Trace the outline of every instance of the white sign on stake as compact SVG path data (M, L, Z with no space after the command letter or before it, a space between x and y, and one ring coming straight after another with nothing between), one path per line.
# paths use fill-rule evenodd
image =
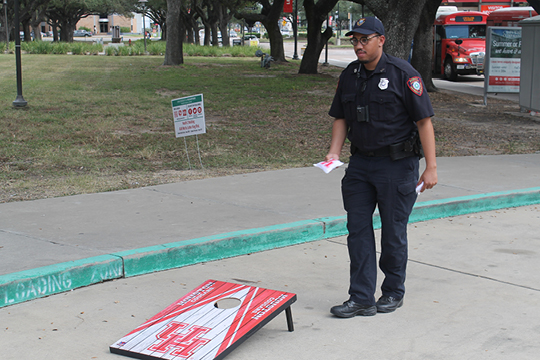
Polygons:
M187 147L186 136L195 135L197 140L197 151L201 167L203 168L198 139L198 134L206 133L203 93L197 95L189 96L172 100L172 107L176 137L183 137L189 167L191 170L191 164Z
M206 133L203 94L195 95L172 100L172 106L176 137L182 137Z

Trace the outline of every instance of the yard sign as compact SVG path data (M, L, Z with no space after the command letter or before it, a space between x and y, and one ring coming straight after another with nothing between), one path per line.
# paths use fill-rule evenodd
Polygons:
M190 96L172 100L172 109L173 113L176 137L182 137L206 133L204 107L203 94L196 95Z

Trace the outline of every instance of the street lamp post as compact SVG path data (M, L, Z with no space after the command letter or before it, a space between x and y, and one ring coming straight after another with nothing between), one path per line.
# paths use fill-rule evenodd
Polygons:
M4 25L6 34L6 52L10 51L9 50L9 36L7 12L7 0L3 0L3 5L4 9L5 17Z
M341 38L341 19L339 18L340 14L339 7L339 0L337 3L337 15L336 17L338 29L338 38Z
M325 63L324 61L323 65L329 65L328 60L328 40L326 41L325 50ZM329 14L327 14L326 24L326 28L330 27L329 26L329 22L330 20L329 18Z
M142 18L143 22L143 29L144 47L144 51L146 54L147 50L147 46L146 33L145 22L146 4L149 1L147 0L139 0L139 3L141 3L143 8Z
M293 28L294 36L294 53L293 57L294 61L299 59L297 50L298 34L298 0L293 0L295 1L294 16L293 22L294 26Z
M13 107L24 107L28 104L24 99L22 93L22 77L21 54L20 36L19 7L19 0L14 0L14 12L15 38L16 65L17 87L17 96L13 103Z

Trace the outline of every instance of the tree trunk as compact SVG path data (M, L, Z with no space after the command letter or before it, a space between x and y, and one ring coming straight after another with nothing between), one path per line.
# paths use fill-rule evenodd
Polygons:
M210 46L211 38L211 34L212 30L211 26L211 22L209 18L209 14L203 10L203 8L194 3L193 3L192 7L198 15L202 22L204 27L204 40L203 45L206 46Z
M60 29L60 40L64 42L73 42L73 36L76 25L76 22L74 25L69 19L65 19L65 20L61 22Z
M283 38L279 28L278 19L270 19L262 22L266 29L269 38L270 46L270 54L275 62L286 62L284 49L283 44Z
M337 0L319 0L316 5L313 0L304 0L304 7L308 24L307 29L307 45L303 55L299 70L299 73L304 74L317 74L320 54L326 43L332 35L332 29L328 26L325 31L321 33L322 24L326 21L327 15L337 3Z
M185 41L190 44L194 44L195 40L194 35L195 37L195 30L193 26L193 24L191 20L192 19L192 15L187 11L184 10L186 9L181 9L181 21L182 21L184 25L185 37Z
M210 27L211 29L211 41L213 46L219 46L218 29L217 23L212 22Z
M198 15L195 11L191 11L188 15L187 19L186 20L190 27L193 34L193 43L197 45L200 45L200 41L199 30L197 19Z
M278 21L281 16L285 0L275 0L271 5L269 1L266 0L258 2L264 6L260 14L236 13L233 15L238 19L243 19L250 23L254 23L257 21L261 22L265 27L268 33L270 44L270 55L273 57L274 61L281 62L286 62L284 49L283 48L283 38L280 31ZM336 1L338 0L331 0Z
M59 41L58 36L58 25L59 27L58 21L54 20L49 17L47 20L47 24L50 26L51 26L53 34L53 42L57 42Z
M46 1L34 11L32 12L31 17L30 23L32 30L33 28L34 36L34 40L39 41L43 40L42 39L41 33L41 29L40 25L43 20L44 22L46 9L47 9L48 1Z
M179 65L184 63L183 54L183 44L184 30L181 18L181 14L182 0L167 0L167 31L166 50L163 65Z
M411 64L421 75L428 92L437 91L437 89L433 82L432 71L433 39L433 25L438 7L440 6L442 0L428 0L424 6L418 27L415 34L414 40L413 55L411 60Z
M24 41L28 42L32 41L31 37L30 28L30 24L29 20L23 21L21 19L21 24L23 28L24 36Z
M218 17L218 25L221 32L222 38L222 45L225 46L230 46L229 32L228 28L228 24L231 18L232 18L232 14L228 12L228 11L227 7L222 4L218 3L217 5Z
M205 24L204 35L204 46L210 46L211 36L211 29L209 25L207 27Z
M165 21L161 27L161 32L162 30L161 36L161 40L165 40L166 42L167 36L167 28L166 23Z
M34 35L34 41L42 41L41 30L41 26L40 28L39 24L36 26L31 25Z
M325 45L327 40L332 36L332 29L328 28L322 33L318 30L314 30L310 31L310 22L308 19L308 24L307 45L304 51L304 55L303 55L299 70L299 73L304 74L317 74L318 72L319 59L322 51ZM315 29L320 29L322 25L322 21L318 26L314 26Z
M426 0L410 0L406 1L392 0L387 1L375 0L368 0L363 1L383 23L385 27L385 33L386 41L384 47L384 51L391 55L407 60L409 56L412 43L420 18Z
M57 28L56 26L52 28L53 34L53 42L59 42L59 37L58 26Z

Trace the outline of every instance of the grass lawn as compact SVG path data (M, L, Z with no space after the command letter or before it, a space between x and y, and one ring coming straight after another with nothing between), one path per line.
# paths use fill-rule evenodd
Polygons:
M0 58L0 167L0 180L4 185L0 191L0 202L15 201L114 190L244 172L307 166L323 159L329 145L332 119L327 115L341 69L322 66L319 75L298 75L299 61L272 65L270 69L260 68L260 58L204 57L186 57L184 66L164 67L162 56L87 56L22 54L23 95L29 106L18 110L11 106L17 95L14 54L2 54ZM204 94L207 133L198 136L203 169L198 162L196 137L186 138L192 170L190 169L183 138L175 138L171 105L171 100L200 93Z

